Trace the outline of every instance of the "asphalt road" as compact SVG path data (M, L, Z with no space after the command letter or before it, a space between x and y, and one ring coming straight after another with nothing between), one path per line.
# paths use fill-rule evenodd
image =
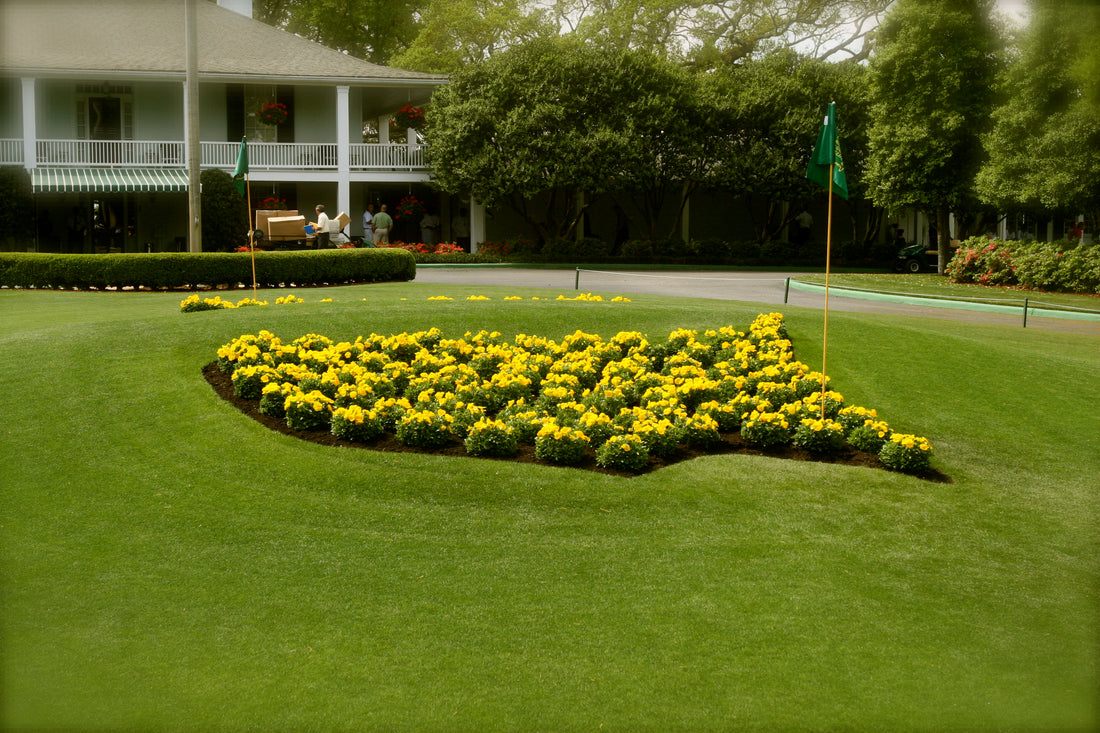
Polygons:
M579 274L579 292L588 292L659 295L732 300L781 305L785 302L791 305L812 308L824 308L825 293L785 287L787 278L799 276L798 272L747 272L622 270L606 271L593 269L581 269ZM573 291L578 281L577 268L532 268L497 266L423 266L418 266L415 282L426 283L534 287ZM846 297L837 289L829 288L829 310L894 314L976 323L1023 327L1023 312L1005 313L899 302L889 296L865 297ZM1100 321L1047 317L1029 313L1026 328L1100 335Z

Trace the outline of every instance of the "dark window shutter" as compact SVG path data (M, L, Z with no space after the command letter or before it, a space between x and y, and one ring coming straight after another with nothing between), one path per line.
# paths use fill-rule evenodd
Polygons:
M279 143L291 143L295 142L294 135L294 128L296 113L294 102L294 87L289 85L279 85L276 89L276 95L277 101L285 105L288 111L288 116L285 122L278 126L277 139Z
M244 85L230 84L226 86L227 142L239 142L244 135Z

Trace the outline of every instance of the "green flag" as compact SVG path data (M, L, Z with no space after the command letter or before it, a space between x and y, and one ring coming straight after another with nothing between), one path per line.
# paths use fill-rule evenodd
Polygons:
M234 175L234 182L238 190L243 197L246 193L246 179L249 169L247 142L246 137L242 137L241 145L239 151L237 163Z
M832 190L846 200L848 196L848 189L837 129L835 103L830 103L821 131L806 173L808 179L828 189L829 185L830 165L832 165Z

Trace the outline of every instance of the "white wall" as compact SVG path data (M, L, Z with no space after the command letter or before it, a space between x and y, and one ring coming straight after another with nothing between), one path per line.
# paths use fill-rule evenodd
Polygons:
M182 140L184 136L183 88L181 84L149 83L137 83L133 85L134 103L134 138L141 140Z

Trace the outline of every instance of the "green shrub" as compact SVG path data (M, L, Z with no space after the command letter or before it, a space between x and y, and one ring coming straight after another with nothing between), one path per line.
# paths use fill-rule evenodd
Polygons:
M220 169L213 168L203 171L200 176L201 190L201 222L203 251L231 251L237 247L248 245L249 222L246 202L238 191L231 175Z
M396 423L395 431L397 440L403 444L412 447L430 449L441 447L449 443L456 437L452 428L453 416L441 410L423 409L417 407L406 411Z
M537 459L563 465L577 465L585 458L590 441L583 432L567 426L562 426L551 420L546 420L539 431L535 441L535 455Z
M839 451L845 443L843 428L841 424L828 418L824 419L803 418L794 433L792 441L795 446L814 453L829 453Z
M468 453L475 456L500 457L507 457L514 456L518 451L519 442L515 431L502 421L483 417L472 425L465 439L465 445Z
M880 449L879 456L881 461L887 468L911 474L921 474L927 472L930 467L930 460L933 452L931 444L927 439L919 436L893 433Z
M0 286L71 289L142 288L158 289L247 285L252 282L252 263L250 253L123 253L88 255L80 254L0 253ZM315 251L255 252L256 282L267 287L289 284L305 285L410 280L415 277L415 259L410 253L396 249L340 249Z
M974 237L965 241L948 264L946 272L949 280L959 283L974 283L984 285L1020 286L1030 290L1058 292L1091 293L1100 292L1100 245L1080 245L1066 241L1023 243L992 240L982 237Z
M596 464L607 469L630 471L636 473L643 471L647 468L649 460L648 450L640 437L632 434L625 435L614 435L596 449Z
M381 436L384 432L381 420L376 411L365 409L358 405L351 405L347 407L338 407L333 412L331 420L331 432L337 438L359 442L368 442Z

